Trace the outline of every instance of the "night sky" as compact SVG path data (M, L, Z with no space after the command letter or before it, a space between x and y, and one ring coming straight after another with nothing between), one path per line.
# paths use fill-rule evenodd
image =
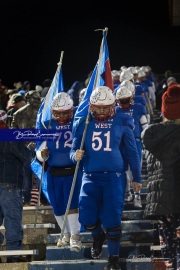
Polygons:
M1 6L0 27L1 31L0 54L0 79L11 89L15 81L21 81L30 80L33 89L36 84L41 84L47 78L53 79L57 66L60 57L61 51L64 51L63 63L62 65L65 88L69 89L75 80L84 81L89 73L94 67L98 59L100 46L102 38L102 32L94 30L108 27L108 32L107 39L109 50L111 69L120 69L121 65L132 66L150 65L156 74L163 73L169 68L174 72L180 72L180 27L171 27L169 21L168 0L134 1L110 1L105 4L106 1L84 1L83 4L78 1L30 0L1 0Z

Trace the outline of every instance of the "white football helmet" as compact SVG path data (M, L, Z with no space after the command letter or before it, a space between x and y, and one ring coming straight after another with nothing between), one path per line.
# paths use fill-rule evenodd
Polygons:
M116 70L112 70L111 73L112 77L119 77L120 76L120 72Z
M115 97L112 91L109 87L105 86L102 86L95 88L90 97L90 111L94 118L99 121L103 121L109 119L113 117L115 112Z
M140 71L142 71L146 73L149 71L147 67L146 66L142 66L141 68L140 66Z
M128 80L124 80L121 84L120 86L123 87L124 86L128 88L132 93L134 96L135 92L135 87L134 83Z
M133 74L137 73L136 72L136 71L135 67L131 66L126 69L131 72Z
M72 119L73 115L73 101L67 93L63 92L62 92L55 95L52 101L51 107L52 113L54 117L55 120L60 124L65 124L69 122Z
M128 69L124 70L123 70L120 75L120 82L123 82L125 80L131 80L135 77L134 76Z
M148 71L148 72L152 71L152 68L150 66L146 66L146 67Z
M117 90L116 94L116 98L118 105L122 107L123 109L127 109L130 108L133 102L133 95L131 91L132 90L130 90L125 86L119 86L121 87Z
M112 91L109 87L105 86L100 86L96 88L95 88L92 93L90 97L90 103L94 105L110 105L114 104L115 100L115 96L114 96Z
M117 101L119 99L124 99L128 98L132 96L132 92L125 86L120 86L116 93L116 97Z
M122 72L122 71L127 69L128 68L124 65L120 67L120 72Z
M138 72L138 78L141 78L146 77L146 73L144 71L140 70Z

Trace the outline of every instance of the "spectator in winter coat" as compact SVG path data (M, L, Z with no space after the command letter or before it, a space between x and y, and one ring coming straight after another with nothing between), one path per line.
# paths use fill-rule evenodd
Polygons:
M169 258L168 266L171 266L173 270L180 269L180 266L178 261L178 257L180 253L180 177L180 85L175 84L168 87L167 91L163 94L161 111L163 116L163 122L151 125L141 133L144 146L146 150L148 177L148 192L146 200L146 206L144 212L144 218L155 218L159 220L159 236L162 254L162 258Z
M22 198L23 178L23 163L29 159L30 151L25 145L24 142L4 142L0 141L0 170L1 174L0 181L0 227L4 223L5 228L6 232L5 234L6 242L6 250L21 250L22 248L23 233L22 226L22 218L23 202ZM7 123L6 125L7 116L6 112L1 110L0 113L0 129L7 129ZM27 261L25 257L19 256L8 256L7 261L8 263L19 262ZM3 236L0 232L0 244L4 243L3 242Z
M39 92L34 90L30 90L32 91L28 91L25 95L25 98L27 102L27 104L18 110L13 114L12 127L15 128L21 128L19 129L28 128L35 128L36 122L37 113L41 104L41 100ZM24 202L25 204L36 205L37 203L37 198L35 201L31 199L31 195L32 183L33 177L30 165L33 157L33 153L32 151L32 156L30 160L24 164Z

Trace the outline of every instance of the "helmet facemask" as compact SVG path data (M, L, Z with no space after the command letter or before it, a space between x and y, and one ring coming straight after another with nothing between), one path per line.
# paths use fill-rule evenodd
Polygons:
M115 108L114 104L108 105L96 105L90 104L90 111L93 117L98 121L103 121L112 119L115 113Z
M70 122L73 117L73 107L67 110L52 110L52 113L55 120L58 124L66 124Z
M74 112L73 102L69 95L68 94L64 92L59 92L61 93L56 94L54 98L53 99L51 106L52 113L54 117L54 118L58 124L66 124L70 122L73 117L73 110Z
M111 119L114 116L115 112L115 96L114 96L112 91L109 87L105 86L100 86L93 90L93 91L90 97L90 111L95 120L99 121L103 121Z

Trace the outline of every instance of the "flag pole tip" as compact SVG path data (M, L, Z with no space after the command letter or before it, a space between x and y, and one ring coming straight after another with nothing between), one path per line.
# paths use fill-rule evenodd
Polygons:
M64 53L64 51L61 51L60 60L57 64L58 66L62 65L62 61Z
M93 30L96 31L103 31L103 29L95 29L97 30Z

